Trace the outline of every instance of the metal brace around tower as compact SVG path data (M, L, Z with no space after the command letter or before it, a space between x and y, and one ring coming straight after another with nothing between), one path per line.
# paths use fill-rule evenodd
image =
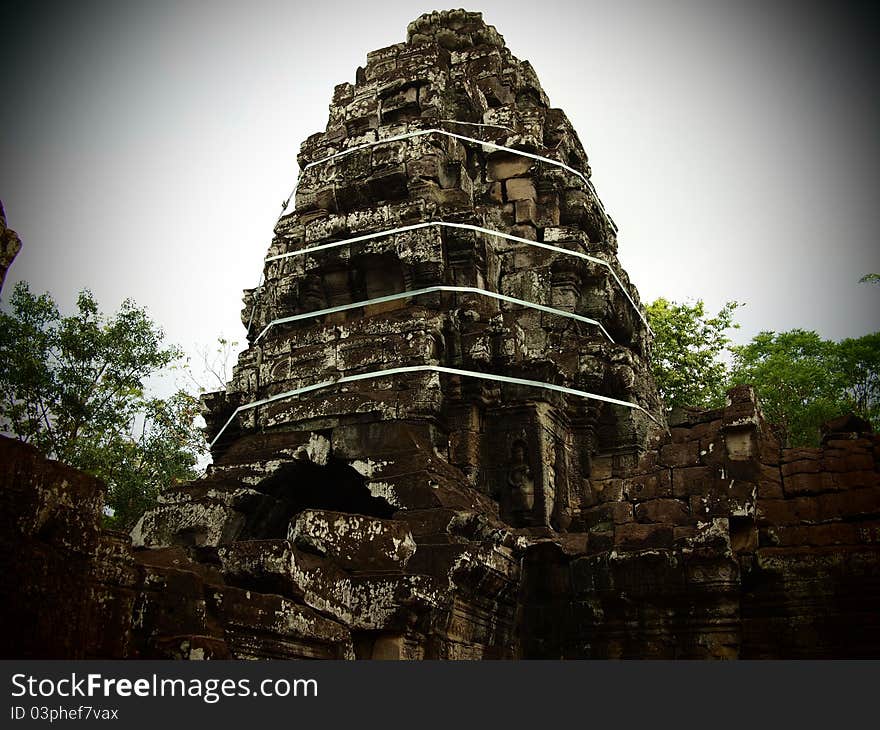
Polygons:
M561 316L585 323L599 328L606 338L614 345L614 340L605 328L599 321L571 312L554 308L483 289L476 287L444 285L437 285L374 298L303 313L273 320L254 339L255 344L274 326L339 312L423 295L438 292L447 292L470 293L485 296L517 305Z
M287 399L328 387L391 375L418 372L434 372L475 378L510 384L536 387L588 399L600 401L641 411L659 426L663 426L648 410L638 404L551 383L546 382L437 365L415 365L398 367L344 376L334 380L324 381L281 393L240 406L236 409L211 441L209 445L212 449L226 429L241 412L274 402Z
M417 130L361 144L343 150L307 164L303 167L303 171L331 160L382 144L432 134L438 134L466 142L525 157L550 164L566 170L580 178L593 194L604 216L614 224L607 212L591 180L577 169L557 160L521 150L436 128L426 128ZM442 120L450 122L453 120Z
M320 251L370 240L394 234L432 227L445 227L472 231L556 252L565 255L573 256L606 267L650 333L654 334L647 320L637 305L612 266L605 260L591 255L538 241L536 241L471 224L442 221L427 221L419 223L384 230L288 252L267 257L264 262L269 263L286 258L311 254Z

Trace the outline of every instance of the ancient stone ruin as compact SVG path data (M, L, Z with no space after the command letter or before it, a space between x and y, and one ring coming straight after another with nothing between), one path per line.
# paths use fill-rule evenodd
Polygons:
M617 229L592 187L586 153L563 111L551 107L530 64L516 59L478 13L451 11L424 15L409 25L406 42L372 52L352 83L336 86L326 129L303 142L298 186L276 226L259 287L246 291L242 319L249 340L227 388L203 399L214 463L205 479L169 488L129 536L99 530L100 485L11 441L2 440L4 536L33 556L2 573L22 623L33 606L63 595L71 624L92 629L61 631L45 611L31 637L4 636L4 655L219 658L700 658L874 656L880 655L880 441L863 422L845 418L832 425L819 449L783 449L771 438L750 387L734 388L722 410L680 412L668 423L649 371L651 336L636 290L617 259Z
M21 247L21 242L16 232L8 228L2 203L0 203L0 288L1 290L8 270Z

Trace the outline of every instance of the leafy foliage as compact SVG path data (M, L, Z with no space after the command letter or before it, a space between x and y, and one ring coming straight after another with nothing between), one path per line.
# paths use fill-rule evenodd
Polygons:
M849 410L844 395L846 379L840 370L838 346L833 341L823 340L816 332L794 329L787 332L761 332L747 345L732 348L734 359L731 375L731 382L753 384L760 398L765 416L782 444L789 446L814 444L819 441L821 423Z
M144 391L144 380L176 361L181 355L175 347L163 347L163 334L145 312L128 299L111 319L101 314L92 292L85 290L79 294L76 313L63 318L50 294L34 295L23 281L12 292L9 313L0 313L0 423L4 429L49 456L96 475L107 483L113 525L128 530L147 507L154 503L159 489L174 480L195 478L198 455L204 451L203 439L194 424L198 401L183 390L166 399L148 398Z
M869 420L875 425L880 425L880 331L857 338L845 339L838 344L838 364L844 383L844 396L853 412Z
M727 378L727 368L720 356L731 340L725 334L729 329L739 327L732 321L739 302L729 302L713 317L707 316L703 301L699 300L693 304L671 302L661 297L647 306L647 316L655 335L652 371L662 397L668 408L687 406L710 408L723 404Z
M730 302L714 317L707 316L702 300L692 304L680 304L659 298L647 307L650 324L655 333L652 369L661 394L669 408L678 406L715 407L723 404L725 391L734 384L747 383L756 387L768 423L782 443L789 446L815 445L819 442L821 423L850 411L880 426L880 332L837 342L823 339L815 332L798 329L780 333L767 331L759 333L747 345L731 347L726 331L737 326L732 319L738 303ZM732 364L729 368L723 358L726 349L732 353Z
M782 443L789 446L815 445L819 441L821 424L828 419L851 412L877 424L880 419L880 332L838 342L822 339L816 332L795 329L784 333L762 332L747 345L733 348L734 360L731 376L732 382L748 382L755 385L768 421Z

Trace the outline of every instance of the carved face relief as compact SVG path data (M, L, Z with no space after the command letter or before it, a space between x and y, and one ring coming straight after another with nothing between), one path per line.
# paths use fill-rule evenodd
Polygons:
M322 308L325 304L323 289L320 277L313 275L309 275L302 284L301 295L301 303L304 310L307 311Z

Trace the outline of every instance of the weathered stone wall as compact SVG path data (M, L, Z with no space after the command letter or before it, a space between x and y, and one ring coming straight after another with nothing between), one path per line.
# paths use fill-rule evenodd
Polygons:
M764 426L752 389L744 387L730 391L728 407L714 411L681 413L667 436L635 462L613 458L598 466L602 477L590 481L595 504L583 511L586 547L574 555L561 546L535 546L536 556L526 555L524 585L545 599L527 603L523 648L525 656L715 658L878 656L880 652L880 522L880 437L859 431L829 432L821 449L781 449ZM846 418L837 425L849 428Z
M33 447L0 436L0 620L0 656L7 658L120 658L129 654L135 583L137 579L128 535L99 529L104 499L104 484L75 469L43 458Z

